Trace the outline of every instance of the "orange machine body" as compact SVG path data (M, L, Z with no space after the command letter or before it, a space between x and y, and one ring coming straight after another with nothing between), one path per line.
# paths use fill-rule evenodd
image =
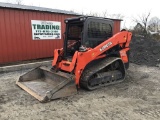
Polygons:
M75 81L76 85L79 85L79 82L81 75L87 64L94 60L102 58L107 57L105 53L107 51L115 46L119 44L119 45L124 48L120 51L119 50L120 56L121 58L124 63L126 63L128 62L128 58L126 53L129 49L129 44L131 39L132 33L127 31L123 31L116 34L112 37L106 40L94 48L87 48L87 51L83 52L80 52L76 51L73 56L72 61L63 60L59 60L63 53L63 48L61 49L55 49L54 54L54 59L52 63L52 66L54 66L58 69L65 71L69 73L73 73L75 76Z

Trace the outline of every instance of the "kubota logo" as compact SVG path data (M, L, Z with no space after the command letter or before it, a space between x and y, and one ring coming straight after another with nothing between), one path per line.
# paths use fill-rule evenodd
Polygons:
M100 51L102 51L112 45L112 42L110 42L106 44L101 48L100 47Z

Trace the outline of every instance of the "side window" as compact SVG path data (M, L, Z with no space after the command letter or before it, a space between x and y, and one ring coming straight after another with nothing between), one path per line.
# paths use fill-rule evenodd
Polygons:
M91 21L88 25L88 38L99 38L106 39L112 36L112 29L110 24L105 23L95 22Z

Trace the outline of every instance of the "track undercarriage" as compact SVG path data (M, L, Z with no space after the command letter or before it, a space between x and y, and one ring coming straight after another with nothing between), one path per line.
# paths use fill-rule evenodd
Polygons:
M118 83L123 81L125 77L125 68L123 63L121 59L120 58L112 57L111 58L107 58L103 59L95 64L96 65L91 66L84 70L80 80L80 86L88 90L93 90L103 86L106 86L112 84Z

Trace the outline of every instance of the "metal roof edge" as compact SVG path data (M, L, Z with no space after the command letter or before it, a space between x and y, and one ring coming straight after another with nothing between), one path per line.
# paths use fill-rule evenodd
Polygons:
M36 11L49 12L56 13L65 14L76 15L78 16L81 15L72 11L62 10L49 8L41 7L33 6L25 5L21 5L9 3L0 2L0 8L6 8L15 9L30 10Z
M49 8L41 7L34 6L24 5L15 4L9 3L0 2L0 8L7 8L14 9L29 10L37 11L46 12L50 12L55 13L66 14L80 16L84 16L78 13L76 13L72 11L62 10ZM98 18L108 19L116 21L124 21L121 19L108 18L102 17L96 17ZM94 17L96 16L86 16L89 17Z

